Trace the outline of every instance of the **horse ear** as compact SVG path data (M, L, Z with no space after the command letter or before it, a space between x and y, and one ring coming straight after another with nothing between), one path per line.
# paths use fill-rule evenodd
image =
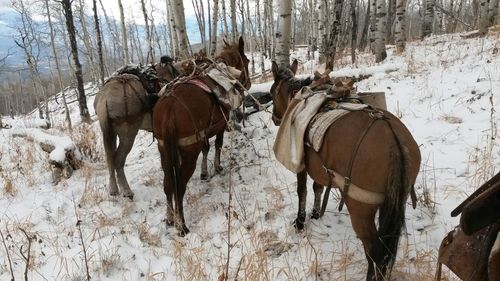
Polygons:
M294 60L291 66L290 65L290 70L295 74L296 74L298 66L298 62L297 59L294 59Z
M277 81L279 77L278 72L278 66L276 62L274 61L272 61L272 68L271 68L274 80Z
M242 36L240 36L239 39L239 50L240 54L244 54L244 41Z
M344 85L344 83L340 80L342 79L337 79L339 80L335 83L335 87L343 87Z
M349 82L346 84L350 87L348 88L353 88L354 82L354 80L353 79L349 79Z

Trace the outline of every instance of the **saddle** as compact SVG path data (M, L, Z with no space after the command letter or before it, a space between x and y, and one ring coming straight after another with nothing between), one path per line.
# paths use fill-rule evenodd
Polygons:
M125 74L129 74L137 76L143 85L143 86L149 94L154 94L158 93L160 89L159 78L155 70L152 65L145 65L147 66L139 65L127 65L120 68L114 72L110 78L118 75Z
M493 281L500 281L500 270L499 266L500 254L500 173L499 173L483 185L452 212L452 215L461 212L460 224L444 238L439 249L438 264L436 275L438 281L440 278L440 264L444 264L452 271L463 280L478 281L486 280Z

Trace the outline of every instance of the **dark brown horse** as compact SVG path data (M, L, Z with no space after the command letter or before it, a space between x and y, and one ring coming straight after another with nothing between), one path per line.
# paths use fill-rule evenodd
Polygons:
M103 137L103 141L109 173L109 194L115 196L119 194L117 179L123 196L132 199L134 194L130 188L124 172L124 167L127 156L132 148L134 142L139 129L152 131L151 116L151 111L157 99L157 94L161 88L164 82L168 82L172 77L171 69L172 69L171 63L159 63L152 69L146 69L153 72L150 77L140 77L143 70L133 67L130 71L124 70L124 73L111 76L105 83L96 96L94 102L95 111L99 122ZM117 148L117 136L119 139L119 144Z
M220 160L220 152L223 141L223 136L229 116L229 109L221 104L213 93L208 92L206 87L197 83L187 81L174 85L169 89L161 91L166 91L156 104L153 111L153 132L158 141L162 167L164 171L164 189L167 199L167 216L166 221L169 226L175 224L181 235L186 235L189 231L185 223L183 209L183 199L187 184L194 172L199 154L202 150L205 158L202 164L202 174L206 167L206 155L208 151L207 141L211 136L216 136L215 145L216 149L214 165L217 172L221 171ZM215 58L215 62L236 68L241 73L238 80L247 90L251 85L248 73L248 60L244 53L244 42L241 37L238 43L226 46L220 54ZM175 200L175 215L174 210L173 199Z
M418 146L407 128L392 114L383 110L360 110L349 112L328 127L318 152L304 144L304 168L297 173L297 189L299 200L298 214L294 224L300 231L304 226L306 215L305 206L307 193L306 184L307 174L312 178L315 197L312 217L317 219L320 215L321 196L324 186L340 187L342 195L349 212L353 229L357 236L362 242L368 263L367 280L388 280L396 257L400 234L405 222L405 210L406 202L415 182L419 169L421 158ZM282 118L288 113L287 109L294 98L293 93L298 91L304 85L304 81L294 78L297 67L296 59L290 67L280 67L273 62L272 70L274 81L271 90L274 105L273 110L273 120L276 125L280 125ZM379 214L378 230L374 221L378 210ZM312 82L308 80L305 84Z

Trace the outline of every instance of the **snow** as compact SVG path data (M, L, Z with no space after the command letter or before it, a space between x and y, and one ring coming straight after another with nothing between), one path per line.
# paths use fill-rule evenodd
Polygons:
M305 231L297 234L291 224L297 213L296 177L274 159L272 148L277 130L268 111L252 114L241 132L226 132L222 154L223 175L214 175L212 161L209 165L210 181L200 181L198 168L188 184L185 200L185 218L191 233L185 237L179 237L176 230L165 225L166 204L162 186L163 178L158 151L150 133L141 131L127 160L125 171L135 196L133 201L107 195L108 172L106 168L98 123L79 124L77 102L70 103L70 112L74 125L73 133L63 130L64 120L62 105L50 102L52 130L44 130L35 114L1 119L14 128L0 130L0 230L9 254L16 279L22 279L26 262L18 251L27 249L28 241L20 229L35 237L31 246L31 258L28 273L29 280L85 280L86 264L93 280L217 280L223 273L229 260L229 279L258 280L362 280L366 273L366 263L361 244L352 230L347 209L337 212L338 196L331 198L325 216L319 220L306 219ZM458 223L458 218L450 218L450 211L478 187L497 172L500 164L499 136L497 131L500 82L500 57L493 54L493 48L500 48L499 34L493 34L485 38L464 39L458 34L429 37L423 41L409 43L403 55L394 55L392 46L388 48L388 58L382 64L375 64L371 55L359 54L357 65L339 64L346 66L334 70L333 76L372 74L369 78L356 83L358 91L385 92L389 110L398 115L419 143L422 155L421 171L417 179L416 190L419 200L416 210L407 205L406 231L401 238L398 256L392 280L431 280L434 273L438 248L442 238ZM82 168L56 185L51 184L48 156L33 140L49 142L57 147L55 159L74 145L79 149L84 163ZM0 242L0 280L11 280L6 248ZM311 75L316 62L306 60L305 49L299 49L292 55L304 64L301 75ZM89 84L86 88L89 109L93 115L93 98L96 88ZM249 92L267 91L273 82L255 83ZM75 101L76 96L73 90L67 90L68 101ZM32 139L12 137L17 132L28 134ZM311 187L306 211L312 208ZM448 280L457 280L447 270ZM87 263L83 256L83 248L87 255ZM227 231L230 217L230 237Z

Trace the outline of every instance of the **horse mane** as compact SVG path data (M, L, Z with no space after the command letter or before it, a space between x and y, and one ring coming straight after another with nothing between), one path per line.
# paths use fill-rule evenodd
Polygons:
M233 63L238 64L240 60L240 55L237 44L230 44L232 45L227 45L223 46L223 50L217 55L215 59L216 61L220 60L226 62L226 64L228 64Z

